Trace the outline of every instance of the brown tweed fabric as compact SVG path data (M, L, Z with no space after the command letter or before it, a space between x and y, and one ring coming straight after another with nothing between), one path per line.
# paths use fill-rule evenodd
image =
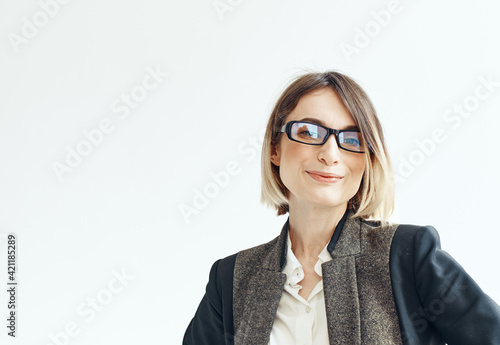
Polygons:
M325 300L330 344L402 344L398 318L393 298L389 267L390 245L398 225L372 226L352 217L350 213L332 255L332 260L322 264ZM281 271L280 259L283 252L288 230L285 224L279 236L270 242L238 253L235 265L233 287L234 345L267 345L285 282L287 277Z
M279 237L265 244L239 252L236 259L233 282L233 305L234 345L264 345L268 343L272 327L286 279L286 274L281 273L280 261L282 249L286 240L287 230L285 224Z
M389 258L391 243L398 225L395 225L373 228L362 223L361 231L362 241L361 255L356 261L359 292L360 309L361 325L363 343L368 344L402 344L402 340L396 308L394 300L390 277Z

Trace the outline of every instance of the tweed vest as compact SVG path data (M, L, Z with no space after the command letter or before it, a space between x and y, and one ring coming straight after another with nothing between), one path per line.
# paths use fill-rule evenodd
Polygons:
M400 327L392 290L389 263L391 243L398 224L383 225L351 217L353 213L349 212L335 247L331 252L332 260L322 264L325 303L330 344L402 344ZM234 271L233 292L234 345L267 345L269 338L286 280L286 276L282 271L286 257L286 242L288 227L288 220L278 237L268 243L242 251L237 254Z

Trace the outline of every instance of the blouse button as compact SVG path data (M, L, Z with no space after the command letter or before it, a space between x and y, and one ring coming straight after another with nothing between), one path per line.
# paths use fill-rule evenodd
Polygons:
M308 313L312 310L311 309L308 305L306 308L306 312Z

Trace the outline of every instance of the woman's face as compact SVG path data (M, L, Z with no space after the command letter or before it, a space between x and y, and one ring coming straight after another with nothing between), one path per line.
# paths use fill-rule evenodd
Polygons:
M365 159L364 154L351 152L340 149L337 145L335 136L331 135L324 145L308 145L290 140L283 132L279 142L271 153L271 162L280 167L279 172L282 181L289 191L288 197L291 205L299 207L307 205L322 207L330 207L347 206L348 202L358 191L365 167ZM300 99L296 107L285 119L285 123L295 120L304 120L317 123L333 129L345 129L356 124L349 112L335 92L329 88L325 88L308 93ZM321 178L318 174L333 174L334 177L326 180Z

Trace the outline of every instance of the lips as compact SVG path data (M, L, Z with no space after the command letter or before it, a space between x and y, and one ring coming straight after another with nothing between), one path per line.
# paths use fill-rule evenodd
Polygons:
M331 173L319 171L306 171L311 178L316 181L321 183L325 183L329 184L336 183L342 180L343 176Z
M344 176L342 176L334 174L321 171L309 170L306 171L310 174L319 175L317 176L327 177L332 178L330 177L339 178L344 178Z

